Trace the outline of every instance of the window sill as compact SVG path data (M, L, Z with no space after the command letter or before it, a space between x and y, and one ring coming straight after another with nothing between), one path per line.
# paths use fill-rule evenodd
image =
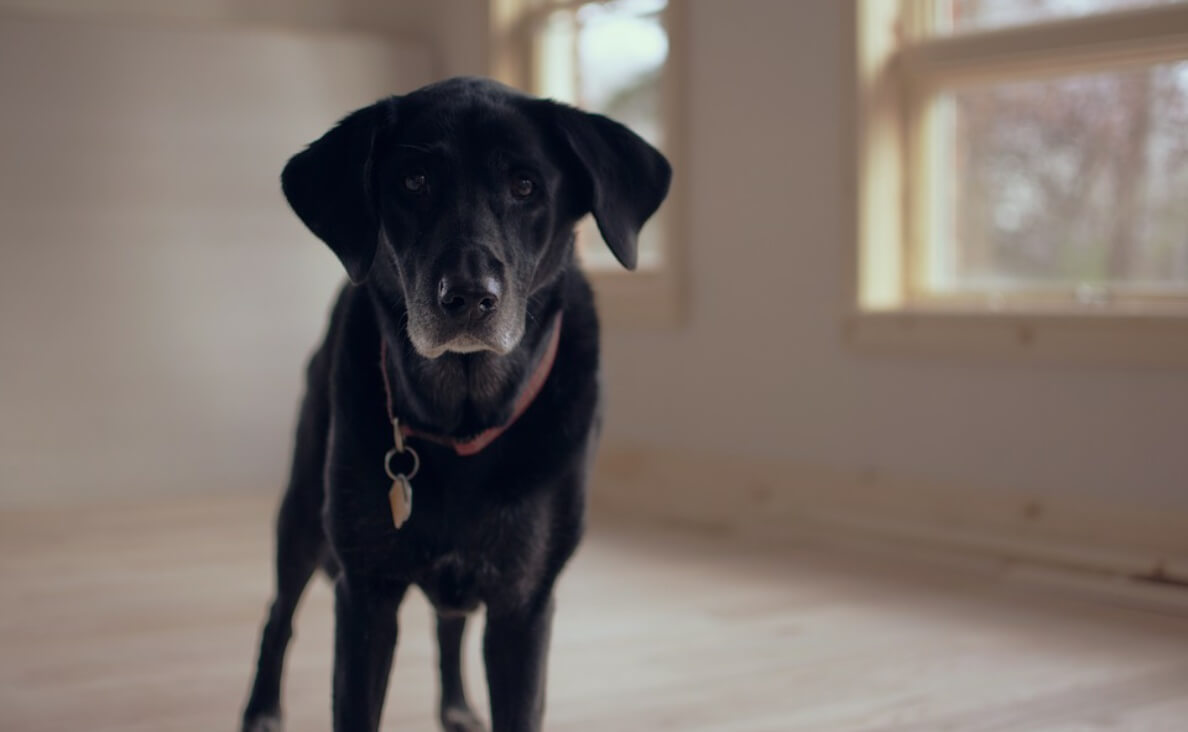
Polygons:
M844 318L843 331L846 344L863 353L913 355L1019 361L1182 368L1188 366L1188 315L1165 315L1067 312L1029 313L894 310L890 311L858 311Z
M603 269L587 270L587 275L594 289L600 318L604 327L620 330L632 330L666 328L675 328L683 323L684 312L679 278L671 267L664 269L647 270L632 272Z

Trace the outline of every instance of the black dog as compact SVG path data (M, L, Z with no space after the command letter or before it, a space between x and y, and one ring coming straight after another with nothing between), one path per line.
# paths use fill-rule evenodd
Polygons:
M419 586L436 608L441 670L440 720L446 730L482 730L462 691L460 648L467 613L484 604L487 612L483 648L495 732L539 730L542 721L554 583L582 535L587 474L599 424L598 326L590 287L575 261L574 228L589 211L621 264L635 267L637 232L666 197L671 171L664 157L628 129L604 117L526 96L484 79L453 79L358 110L289 161L282 175L283 190L296 214L340 258L350 278L333 309L326 338L309 365L289 485L277 521L277 589L262 637L256 677L244 715L244 730L279 730L281 672L295 607L316 566L335 577L336 615L333 710L335 731L377 730L396 641L398 604L410 585Z

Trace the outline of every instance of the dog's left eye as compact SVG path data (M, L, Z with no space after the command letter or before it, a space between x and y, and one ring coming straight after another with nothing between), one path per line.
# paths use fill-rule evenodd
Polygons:
M533 181L527 177L519 176L513 178L511 182L511 193L517 198L525 199L531 196L535 189Z
M420 193L424 191L427 183L426 175L419 173L407 175L404 179L404 186L406 190L412 193Z

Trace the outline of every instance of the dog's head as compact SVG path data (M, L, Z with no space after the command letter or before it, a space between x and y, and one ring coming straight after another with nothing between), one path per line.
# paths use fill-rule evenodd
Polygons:
M627 128L607 118L548 101L528 97L486 79L452 79L357 110L287 163L281 181L290 205L306 225L336 253L353 282L372 281L381 291L401 298L408 312L407 333L417 352L430 359L449 352L491 351L503 355L514 349L524 333L529 297L553 280L570 261L574 226L585 213L592 213L606 242L625 268L636 266L638 232L666 196L671 173L666 158Z

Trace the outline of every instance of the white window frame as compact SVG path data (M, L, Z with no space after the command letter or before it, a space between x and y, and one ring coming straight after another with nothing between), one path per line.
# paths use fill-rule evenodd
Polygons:
M1129 298L1110 305L1087 306L1066 295L1033 294L1007 298L991 310L984 297L924 294L929 217L929 104L938 90L976 83L1037 79L1177 61L1188 59L1188 4L1165 5L946 35L929 35L933 0L853 0L848 6L857 95L853 111L857 124L850 280L851 311L845 319L845 335L856 346L876 349L1020 356L1024 358L1188 365L1188 298Z
M586 270L598 297L599 311L604 321L615 327L638 328L672 327L681 324L684 318L685 236L683 208L684 192L684 135L678 122L684 103L685 56L684 52L685 22L682 0L669 0L663 21L668 35L669 49L663 72L662 108L665 146L664 152L673 166L674 174L669 194L657 215L664 217L661 262L658 267L630 272L617 268L593 268ZM600 0L491 0L489 11L490 42L489 74L500 81L532 93L538 88L534 55L537 50L537 32L550 13Z

